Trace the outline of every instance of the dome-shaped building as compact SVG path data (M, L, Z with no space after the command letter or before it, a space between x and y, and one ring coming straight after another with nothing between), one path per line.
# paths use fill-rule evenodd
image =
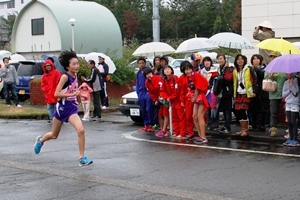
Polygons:
M102 5L92 2L64 0L33 0L24 7L20 12L17 17L13 28L11 40L11 51L22 54L28 59L37 58L46 53L58 54L63 50L69 50L72 46L72 27L69 21L72 17L76 21L73 27L74 33L74 49L76 53L85 54L92 52L98 52L109 53L114 52L116 57L122 57L122 38L120 28L118 23L112 12Z

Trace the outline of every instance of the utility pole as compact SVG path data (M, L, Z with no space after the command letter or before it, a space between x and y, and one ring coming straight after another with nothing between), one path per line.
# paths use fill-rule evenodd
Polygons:
M160 4L159 0L153 0L153 18L152 16L153 24L153 41L156 42L160 42L160 23L159 8Z

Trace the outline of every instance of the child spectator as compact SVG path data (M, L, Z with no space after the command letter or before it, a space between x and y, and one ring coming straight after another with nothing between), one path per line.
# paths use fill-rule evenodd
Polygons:
M209 84L207 97L208 99L208 95L211 99L214 98L215 98L215 104L217 103L216 96L213 94L212 89L214 81L214 78L218 75L218 71L217 70L213 65L213 63L210 57L207 56L203 58L202 64L204 67L205 68L201 69L201 74L204 78L205 77ZM207 124L208 130L218 130L219 122L219 115L217 111L215 115L214 112L214 108L210 106L208 109L207 114ZM212 104L212 102L210 102L208 103Z
M83 118L81 119L84 121L89 121L90 106L91 94L93 91L91 87L90 88L88 84L84 82L85 83L81 83L83 84L78 88L80 92L81 103L83 108L84 114Z
M160 75L153 75L153 73L151 69L150 68L146 68L143 72L146 78L146 82L145 83L147 89L150 97L154 103L154 108L155 106L158 110L158 114L157 112L158 117L159 125L161 129L160 131L156 133L156 136L159 137L167 136L167 129L169 122L169 114L168 109L159 102L160 92L160 87L162 83L162 80Z
M164 67L163 71L164 75L161 88L160 91L160 95L163 99L168 101L171 103L172 115L172 125L174 132L174 137L177 139L185 139L186 135L185 119L184 114L184 110L181 104L180 99L180 88L179 81L178 77L174 74L173 68L168 65Z
M282 93L282 97L285 98L286 106L286 113L288 124L290 138L285 142L284 141L283 145L295 147L295 146L299 146L299 142L297 140L298 133L297 128L297 120L299 112L299 105L300 105L298 81L296 78L294 78L293 74L286 74L286 78L289 79L284 82Z

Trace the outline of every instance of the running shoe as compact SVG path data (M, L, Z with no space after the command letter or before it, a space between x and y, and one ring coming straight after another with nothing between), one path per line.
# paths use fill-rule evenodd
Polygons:
M225 127L222 127L219 131L220 133L227 134L231 132L230 130Z
M191 141L193 141L195 137L193 136L188 136L187 135L186 140Z
M146 130L148 132L153 132L154 130L152 126L148 126Z
M186 139L186 137L179 135L174 138L176 139Z
M80 160L79 158L79 166L84 166L89 165L93 163L93 161L84 156L84 158L83 156Z
M139 129L139 130L143 131L147 131L148 127L147 125L143 125L145 126Z
M300 146L298 141L292 140L291 141L288 146L295 147Z
M209 141L205 138L203 138L199 137L199 139L197 136L197 139L195 139L192 141L196 144L207 144L208 142ZM201 139L200 140L200 138L201 138Z
M165 134L167 134L163 131L161 130L155 134L157 135L155 136L160 137L164 137Z
M40 140L42 137L40 134L36 139L36 141L34 145L34 152L37 154L39 154L41 149L43 145L40 141Z
M288 139L287 141L282 144L285 146L289 146L292 141L293 140Z

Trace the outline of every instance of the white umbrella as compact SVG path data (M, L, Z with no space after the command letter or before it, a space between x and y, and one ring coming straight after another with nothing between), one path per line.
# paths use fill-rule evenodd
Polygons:
M294 45L298 47L299 50L300 48L300 42L293 42Z
M208 43L222 47L236 49L254 49L254 48L248 40L244 37L240 35L234 33L228 32L223 32L214 35L208 39Z
M26 60L26 58L20 54L12 54L10 57L11 60L22 61Z
M99 60L98 56L99 56L103 57L106 64L108 65L109 69L109 74L115 73L114 72L116 69L116 67L114 63L109 56L108 56L103 53L96 52L92 52L92 53L87 54L84 59L87 61L92 60L94 60L96 64L96 67L99 62Z
M179 45L175 52L176 53L188 53L200 51L205 51L219 48L217 45L211 44L207 42L208 40L208 38L202 37L196 37L184 41Z
M132 55L135 56L141 56L148 57L158 55L164 55L168 54L175 53L175 49L166 43L160 42L149 42L151 43L146 43L137 48L135 51Z

